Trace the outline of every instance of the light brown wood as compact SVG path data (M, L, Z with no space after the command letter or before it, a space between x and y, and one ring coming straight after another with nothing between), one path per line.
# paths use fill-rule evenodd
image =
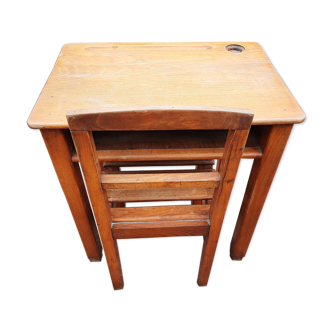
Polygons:
M235 42L194 43L84 43L64 45L52 71L36 103L28 120L28 125L32 128L42 129L53 128L68 128L66 113L72 110L89 109L121 106L125 107L151 105L187 105L216 107L220 106L250 109L255 113L254 125L301 123L305 117L300 107L258 43L246 42L236 42L244 47L245 51L238 54L227 51L226 46Z
M282 125L278 126L266 126L263 131L261 139L261 144L263 151L263 159L254 162L238 218L231 244L230 255L233 260L242 260L247 251L257 223L275 174L293 126L291 125Z
M235 131L230 130L227 139L224 156L219 164L219 168L217 170L220 174L221 182L219 187L215 190L210 207L210 217L211 225L209 235L205 237L203 247L201 260L197 282L199 286L205 286L207 285L218 242L223 221L226 211L240 161L247 138L248 132L247 130Z
M190 220L209 219L209 212L210 206L206 205L197 206L187 205L178 205L176 206L168 206L146 207L137 207L117 208L111 210L112 216L112 222L116 223L123 222L142 222L163 221Z
M223 106L250 109L255 112L254 125L264 125L264 134L261 141L265 156L254 147L246 147L242 156L250 158L262 158L261 163L255 162L252 171L232 243L231 254L232 259L242 259L245 254L289 134L286 129L281 135L283 124L301 123L305 117L301 109L275 70L258 43L243 43L244 53L236 54L226 51L226 43L177 43L107 44L68 44L63 47L55 66L27 122L30 127L47 131L68 129L65 113L72 110L104 108L135 107L150 105L162 106L167 104L202 108ZM86 200L81 193L82 183L77 175L78 165L73 170L66 151L61 155L62 147L57 153L54 141L50 154L62 186L74 217L73 207L85 204ZM206 285L210 268L208 262L214 254L212 239L216 239L218 229L214 225L211 237L205 235L199 279L199 284ZM135 151L132 157L121 159L120 148L112 150L116 161L106 151L106 160L112 160L113 165L133 166L141 156L146 159L143 164L164 163L161 151L153 151L158 157L159 161L150 160L150 155ZM168 162L173 163L184 150L173 148L168 157ZM207 154L199 155L198 147L186 155L192 158L207 158ZM87 227L80 236L94 238L92 227ZM115 265L119 260L117 246L115 240L112 248ZM90 218L88 208L83 215L83 225ZM152 120L144 128L156 128ZM134 191L135 190L111 190L116 193ZM129 122L129 128L137 128L134 121ZM223 157L227 159L228 151L222 151ZM75 203L75 192L81 202ZM212 216L217 214L212 206ZM202 198L201 204L205 204L207 200ZM94 155L97 165L99 156ZM61 175L61 167L66 172ZM273 142L272 137L281 144ZM104 202L106 206L106 197L104 192ZM99 172L104 167L100 164ZM219 162L218 169L223 164ZM197 119L194 126L199 124Z
M103 174L101 179L102 187L105 189L127 189L150 188L214 188L218 187L220 180L219 173L216 172L202 173L195 172L197 173L176 173L154 174Z
M112 232L115 239L143 238L162 237L187 236L204 236L208 234L210 226L207 220L200 220L198 221L177 221L155 222L122 223L117 223L113 224Z
M93 138L91 132L77 132L73 131L71 132L78 155L85 180L91 203L97 223L102 242L110 273L114 289L122 289L124 285L120 260L118 252L117 243L113 238L110 224L111 222L111 214L108 205L108 201L106 193L100 185L101 170L97 160Z
M107 190L107 194L109 202L137 202L160 201L173 201L182 200L205 199L211 199L215 188L169 188L171 189L165 188L167 189L117 189Z

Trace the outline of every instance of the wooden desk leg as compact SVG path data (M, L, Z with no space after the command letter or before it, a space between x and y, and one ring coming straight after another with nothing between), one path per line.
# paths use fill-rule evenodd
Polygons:
M248 248L265 201L284 150L293 126L294 125L274 125L264 127L260 141L260 144L263 154L262 158L254 161L241 208L231 243L230 254L232 260L241 260L246 254Z
M98 232L90 205L80 169L78 163L71 162L72 152L74 147L69 130L63 129L53 130L44 128L41 132L62 188L73 216L75 222L88 258L92 262L101 261L102 255L102 247Z

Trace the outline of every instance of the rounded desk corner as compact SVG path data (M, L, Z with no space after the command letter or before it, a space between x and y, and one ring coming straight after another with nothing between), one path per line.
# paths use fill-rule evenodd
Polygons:
M42 129L43 126L36 126L36 124L28 119L27 122L27 126L31 129Z
M295 124L299 124L303 123L306 119L306 116L303 111L302 114L293 119L293 122L291 123Z
M310 116L310 115L306 113L304 114L303 115L303 119L302 117L301 122L298 123L298 125L303 126L307 124L309 122Z

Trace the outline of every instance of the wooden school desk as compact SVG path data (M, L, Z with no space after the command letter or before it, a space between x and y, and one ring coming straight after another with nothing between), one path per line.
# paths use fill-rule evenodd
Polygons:
M240 260L245 256L257 222L291 131L294 124L303 122L305 118L304 113L282 80L259 44L248 42L234 43L214 42L212 43L89 43L67 44L63 46L52 71L28 119L29 128L40 129L84 246L85 250L90 261L100 261L102 256L102 247L78 163L66 118L66 113L71 110L106 108L112 106L179 105L199 106L218 106L249 109L254 112L253 125L242 158L255 158L231 244L230 254L232 259ZM114 161L149 160L142 150L137 150L134 156L119 148L114 149ZM216 159L222 149L218 146L211 146L211 159ZM169 160L176 160L177 150L169 150ZM199 148L197 154L194 159L200 159Z

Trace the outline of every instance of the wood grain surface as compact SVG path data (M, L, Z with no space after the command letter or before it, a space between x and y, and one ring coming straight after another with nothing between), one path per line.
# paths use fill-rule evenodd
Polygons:
M222 42L202 43L81 43L64 45L57 59L54 67L36 103L28 120L28 125L32 128L40 129L53 128L68 128L66 113L73 110L104 108L119 106L170 105L217 106L251 109L255 115L252 125L263 124L291 124L303 122L306 116L258 43L248 42ZM233 53L226 50L226 45L235 43L242 45L246 50L241 53Z

